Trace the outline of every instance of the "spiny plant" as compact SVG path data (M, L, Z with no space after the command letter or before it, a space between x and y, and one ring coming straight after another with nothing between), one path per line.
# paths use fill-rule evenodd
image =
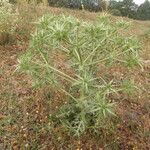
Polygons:
M32 36L27 52L18 59L18 69L33 77L34 86L45 86L50 85L59 91L63 92L66 96L66 103L61 106L59 110L54 112L49 116L52 122L62 126L70 133L76 136L79 136L90 129L97 129L105 125L105 121L112 115L114 114L115 103L110 102L110 95L115 94L120 90L115 80L105 76L101 76L97 73L101 71L101 65L106 67L114 64L123 65L126 67L132 67L140 63L139 62L138 51L140 47L137 41L131 37L124 37L119 34L119 30L126 27L127 24L122 22L112 23L109 15L103 14L105 15L99 17L96 22L88 22L80 21L73 17L67 17L63 15L57 16L50 14L44 16L36 23L37 27L36 31ZM61 63L56 60L58 55L64 56L65 59ZM132 61L133 56L137 58L130 66L128 62Z

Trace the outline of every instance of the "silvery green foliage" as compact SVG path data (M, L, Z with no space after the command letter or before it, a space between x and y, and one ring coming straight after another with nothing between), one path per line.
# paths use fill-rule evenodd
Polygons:
M37 24L37 30L32 36L32 37L28 51L20 57L18 66L20 70L32 76L34 85L39 85L41 86L50 85L62 92L68 97L66 100L67 104L63 105L56 113L51 115L52 121L60 124L71 133L77 136L79 136L88 129L96 129L101 126L102 126L109 116L114 115L113 109L114 107L114 103L109 102L110 98L110 94L115 94L119 91L126 88L132 88L128 82L123 88L116 86L116 80L98 75L101 65L105 66L105 67L116 64L124 65L128 67L132 67L139 64L139 60L138 51L140 47L136 39L132 37L125 37L118 32L127 28L130 24L123 21L120 21L115 24L110 21L110 16L106 14L101 16L94 22L84 22L74 18L75 17L65 17L64 15L56 16L48 14L42 17ZM57 61L55 56L59 54L66 57L62 62Z

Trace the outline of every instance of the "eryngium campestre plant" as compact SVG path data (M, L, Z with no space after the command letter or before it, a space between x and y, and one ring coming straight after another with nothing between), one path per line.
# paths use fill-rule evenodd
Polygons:
M106 67L115 64L123 65L126 67L132 67L139 64L139 58L138 54L139 46L137 40L131 37L124 37L118 32L126 28L129 24L122 21L116 23L112 23L109 18L109 15L100 16L95 22L85 22L77 20L73 17L67 17L63 15L57 16L49 14L42 17L37 23L37 30L32 36L29 47L26 53L20 57L18 68L32 76L34 85L45 86L50 85L59 91L64 92L67 98L67 103L61 106L59 110L51 114L52 121L57 123L78 137L88 129L96 129L101 126L111 115L114 115L114 103L110 103L110 95L115 94L121 90L122 83L119 88L115 79L98 75L101 70L101 65ZM61 62L56 61L59 54L65 59Z

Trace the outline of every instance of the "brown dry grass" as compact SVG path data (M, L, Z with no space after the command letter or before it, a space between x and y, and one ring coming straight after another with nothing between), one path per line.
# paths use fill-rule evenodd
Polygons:
M20 16L20 22L17 31L14 36L16 39L15 43L3 46L0 46L0 120L0 149L12 149L16 150L31 149L57 150L64 149L81 149L89 150L87 149L96 150L108 149L115 150L133 150L131 149L140 150L148 150L150 147L148 139L149 139L149 132L150 126L149 117L150 103L149 105L150 93L150 67L149 63L150 57L150 39L145 38L145 34L150 27L150 21L145 22L132 20L132 29L128 30L129 34L136 35L143 43L141 54L141 56L144 61L144 71L135 69L133 73L117 66L110 68L104 72L107 75L112 75L117 73L120 78L120 74L127 75L131 78L135 78L136 82L140 87L140 94L134 95L127 95L123 97L118 97L120 101L117 111L118 116L114 121L115 126L110 124L109 129L105 129L98 134L95 135L90 132L79 139L75 139L69 136L60 128L55 128L55 132L50 130L50 123L48 117L51 112L59 108L60 104L65 103L65 96L62 94L49 87L36 90L31 87L31 79L27 76L14 71L17 64L17 57L25 51L29 41L30 33L34 32L35 27L33 23L35 21L41 16L46 13L62 14L67 15L71 15L83 20L90 21L95 20L97 16L101 15L101 13L95 13L84 11L72 10L60 8L55 8L39 6L40 7L25 5L27 6L19 6ZM49 110L49 104L53 105L53 110ZM112 17L114 21L121 18ZM122 18L128 21L131 21L130 19Z

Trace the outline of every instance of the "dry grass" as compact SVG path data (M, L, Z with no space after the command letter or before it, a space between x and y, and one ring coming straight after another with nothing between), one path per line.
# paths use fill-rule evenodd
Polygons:
M143 42L141 56L144 61L144 70L135 69L134 71L126 70L117 66L104 70L103 74L110 75L117 74L118 77L127 76L134 79L140 88L140 94L131 95L126 95L122 97L117 97L120 101L117 113L118 117L114 119L114 124L94 135L93 133L88 133L79 139L75 139L69 136L61 128L56 128L53 132L50 127L49 114L59 108L59 105L65 102L65 97L62 93L58 93L55 89L48 87L36 90L32 88L31 81L29 77L14 71L17 64L17 57L26 50L30 37L30 33L34 32L35 27L33 22L34 22L45 13L49 13L71 15L83 20L92 21L102 13L91 13L91 12L48 7L38 6L40 7L31 6L25 5L27 6L19 6L20 16L20 20L17 31L14 35L16 41L12 44L0 46L0 120L0 149L13 149L17 150L28 149L42 149L46 150L73 149L97 150L104 149L118 150L122 149L127 150L146 150L150 149L149 140L149 131L150 125L149 118L150 102L149 104L150 94L150 82L150 67L149 63L150 59L150 40L144 36L150 27L150 21L145 22L132 20L132 28L128 32L129 34L136 35ZM54 110L49 110L49 102L54 106ZM112 17L114 21L121 18ZM130 19L124 18L123 19L131 21Z

